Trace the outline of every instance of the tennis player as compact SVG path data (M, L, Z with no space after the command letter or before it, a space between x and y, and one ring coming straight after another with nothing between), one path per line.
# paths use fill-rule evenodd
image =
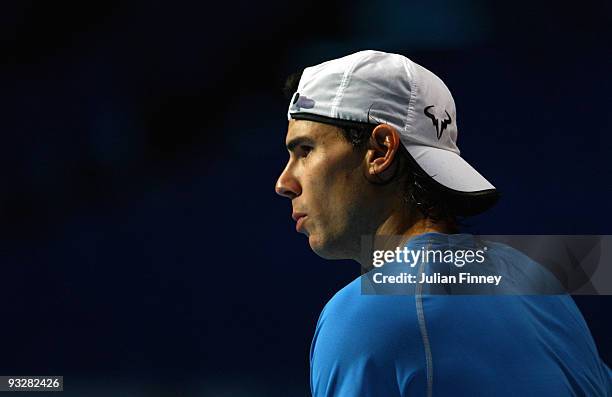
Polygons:
M327 259L355 259L367 268L361 252L362 235L401 235L404 247L417 250L425 245L434 250L462 245L466 235L458 234L457 218L478 214L492 207L499 197L496 188L460 156L457 144L457 117L454 101L447 87L437 76L404 56L376 51L363 51L307 68L288 80L288 90L292 95L288 112L289 123L286 138L289 160L276 185L276 193L290 199L297 231L306 235L312 251ZM611 396L611 371L600 359L589 329L570 295L450 296L419 293L404 295L362 294L362 276L343 288L326 304L317 323L310 354L312 395L316 397L497 396ZM532 266L528 257L508 247L495 246L486 253L490 262L513 269Z

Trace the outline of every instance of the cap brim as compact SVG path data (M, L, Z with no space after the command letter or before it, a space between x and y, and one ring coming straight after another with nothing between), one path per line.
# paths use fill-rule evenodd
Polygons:
M421 169L435 181L441 185L455 192L464 193L485 194L491 192L495 192L496 188L459 155L451 151L428 146L416 145L406 145L406 149Z
M410 145L405 147L408 153L409 160L426 175L429 180L437 186L442 198L452 207L455 214L461 216L472 216L483 212L495 205L501 196L496 188L481 175L459 155L447 150L421 145Z

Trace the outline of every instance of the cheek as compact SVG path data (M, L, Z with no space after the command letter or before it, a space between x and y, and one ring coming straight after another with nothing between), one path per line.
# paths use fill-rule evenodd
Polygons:
M360 183L363 182L359 173L359 169L347 167L347 163L336 164L332 163L328 163L326 167L321 167L320 172L313 173L311 187L313 194L314 204L321 217L321 222L327 222L327 229L335 229L343 227L347 223L347 219L354 212L354 208L358 203Z

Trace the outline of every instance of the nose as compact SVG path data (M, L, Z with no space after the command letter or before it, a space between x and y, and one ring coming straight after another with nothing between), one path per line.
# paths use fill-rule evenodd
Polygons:
M290 169L288 164L279 177L277 181L275 186L275 190L278 195L292 199L300 195L301 193L301 187L298 181L292 173Z

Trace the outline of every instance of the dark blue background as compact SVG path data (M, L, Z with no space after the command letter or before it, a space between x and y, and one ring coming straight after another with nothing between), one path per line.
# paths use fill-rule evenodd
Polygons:
M380 49L404 54L441 76L453 92L458 108L459 142L463 155L501 190L503 198L495 209L468 222L466 232L495 234L611 234L610 219L610 70L611 8L609 2L467 1L316 1L306 2L259 2L233 1L202 3L89 1L23 1L0 10L1 198L0 229L2 321L0 375L64 374L69 395L158 396L308 396L308 350L318 313L332 294L359 274L357 263L324 261L311 252L304 236L295 234L289 201L276 196L272 188L288 157L284 148L287 103L280 92L285 77L298 69L362 49ZM604 359L612 363L610 297L577 297Z

